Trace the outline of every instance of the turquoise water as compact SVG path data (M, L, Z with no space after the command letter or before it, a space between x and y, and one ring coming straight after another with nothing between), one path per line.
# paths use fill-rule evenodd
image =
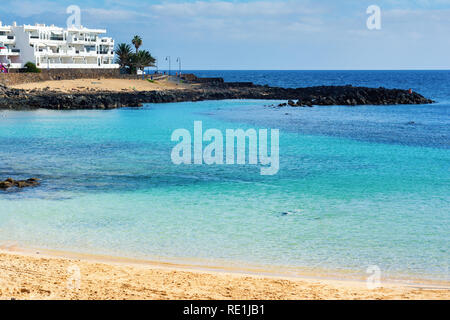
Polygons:
M257 101L211 101L195 103L150 104L141 109L126 109L106 111L70 111L0 112L0 177L40 177L44 183L38 188L0 192L0 245L12 242L25 246L166 261L196 261L203 264L277 266L349 271L353 274L364 275L368 266L379 265L383 277L415 277L448 281L449 244L450 160L448 133L449 123L448 104L440 103L430 106L350 107L330 107L274 109L265 106L277 102ZM174 166L169 156L175 144L170 139L174 129L185 128L192 131L195 120L201 120L205 129L280 128L280 172L274 176L260 176L259 166Z

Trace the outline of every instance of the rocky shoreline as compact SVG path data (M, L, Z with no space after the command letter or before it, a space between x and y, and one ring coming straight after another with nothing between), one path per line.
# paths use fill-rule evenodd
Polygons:
M0 84L0 109L7 110L28 110L39 109L66 110L89 109L112 109L124 107L139 107L146 103L163 103L210 100L241 99L289 100L289 102L279 106L301 107L319 105L346 105L350 106L365 105L429 104L435 102L417 93L399 89L373 88L346 86L324 86L290 89L256 85L249 83L219 83L217 84L203 84L191 89L156 91L92 92L92 91L69 93L58 92L47 90L37 90L27 91L19 89L13 89Z

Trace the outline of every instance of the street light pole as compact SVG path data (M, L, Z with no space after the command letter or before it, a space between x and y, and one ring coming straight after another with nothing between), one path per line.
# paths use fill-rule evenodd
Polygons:
M168 73L169 77L171 73L171 58L172 57L168 56L166 57L166 61L170 62L169 63L169 75Z
M182 62L180 56L179 58L178 56L177 61L179 64L179 76L181 77L182 66Z
M6 61L7 65L7 73L11 72L10 71L11 65L11 61L8 57Z

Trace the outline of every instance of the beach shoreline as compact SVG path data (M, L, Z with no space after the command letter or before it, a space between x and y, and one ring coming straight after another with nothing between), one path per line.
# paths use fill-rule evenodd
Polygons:
M363 299L367 300L392 299L448 299L450 295L450 284L436 281L427 283L382 281L379 288L369 290L366 281L351 279L332 279L320 277L318 273L292 276L273 273L266 270L258 270L213 266L202 266L114 257L47 250L38 250L27 248L10 247L5 249L0 249L0 300L11 299L93 299L165 300L171 299L220 300L224 299L241 300L280 300L341 299L346 300ZM79 281L79 289L74 289L71 280Z
M435 103L412 90L360 87L355 87L351 85L339 86L321 86L297 88L290 88L263 86L247 82L235 82L187 83L177 79L172 79L160 81L147 80L89 79L77 80L67 80L31 83L9 87L0 85L0 109L7 110L33 110L40 109L63 110L77 110L94 109L105 110L126 107L141 107L145 103L195 102L209 100L238 100L242 99L263 100L286 100L277 107L303 107L344 105L348 106L367 105L418 105Z

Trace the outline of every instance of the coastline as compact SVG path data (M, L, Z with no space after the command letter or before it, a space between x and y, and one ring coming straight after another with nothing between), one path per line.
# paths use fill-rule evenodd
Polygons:
M7 110L34 110L38 109L65 110L81 110L92 109L105 110L126 107L140 107L145 103L195 102L209 100L251 99L264 100L289 100L277 107L303 107L344 105L348 106L369 105L395 105L430 104L435 102L415 92L401 89L394 89L345 86L322 86L298 88L288 88L264 86L246 82L179 82L176 78L162 81L129 80L109 79L84 79L81 86L79 80L49 81L42 83L30 83L13 87L8 87L0 84L0 109Z
M250 300L321 299L366 299L373 300L386 299L448 299L450 295L450 285L436 282L425 284L385 281L381 281L381 287L372 290L367 287L366 281L345 279L330 279L311 274L295 276L277 274L272 271L242 269L219 266L202 266L93 255L47 250L36 250L11 247L7 249L0 249L0 267L2 271L0 279L0 300L17 299L128 299L132 300L139 299L159 300L174 299L218 300L225 299ZM74 288L68 283L76 274L73 270L80 270L79 290Z

